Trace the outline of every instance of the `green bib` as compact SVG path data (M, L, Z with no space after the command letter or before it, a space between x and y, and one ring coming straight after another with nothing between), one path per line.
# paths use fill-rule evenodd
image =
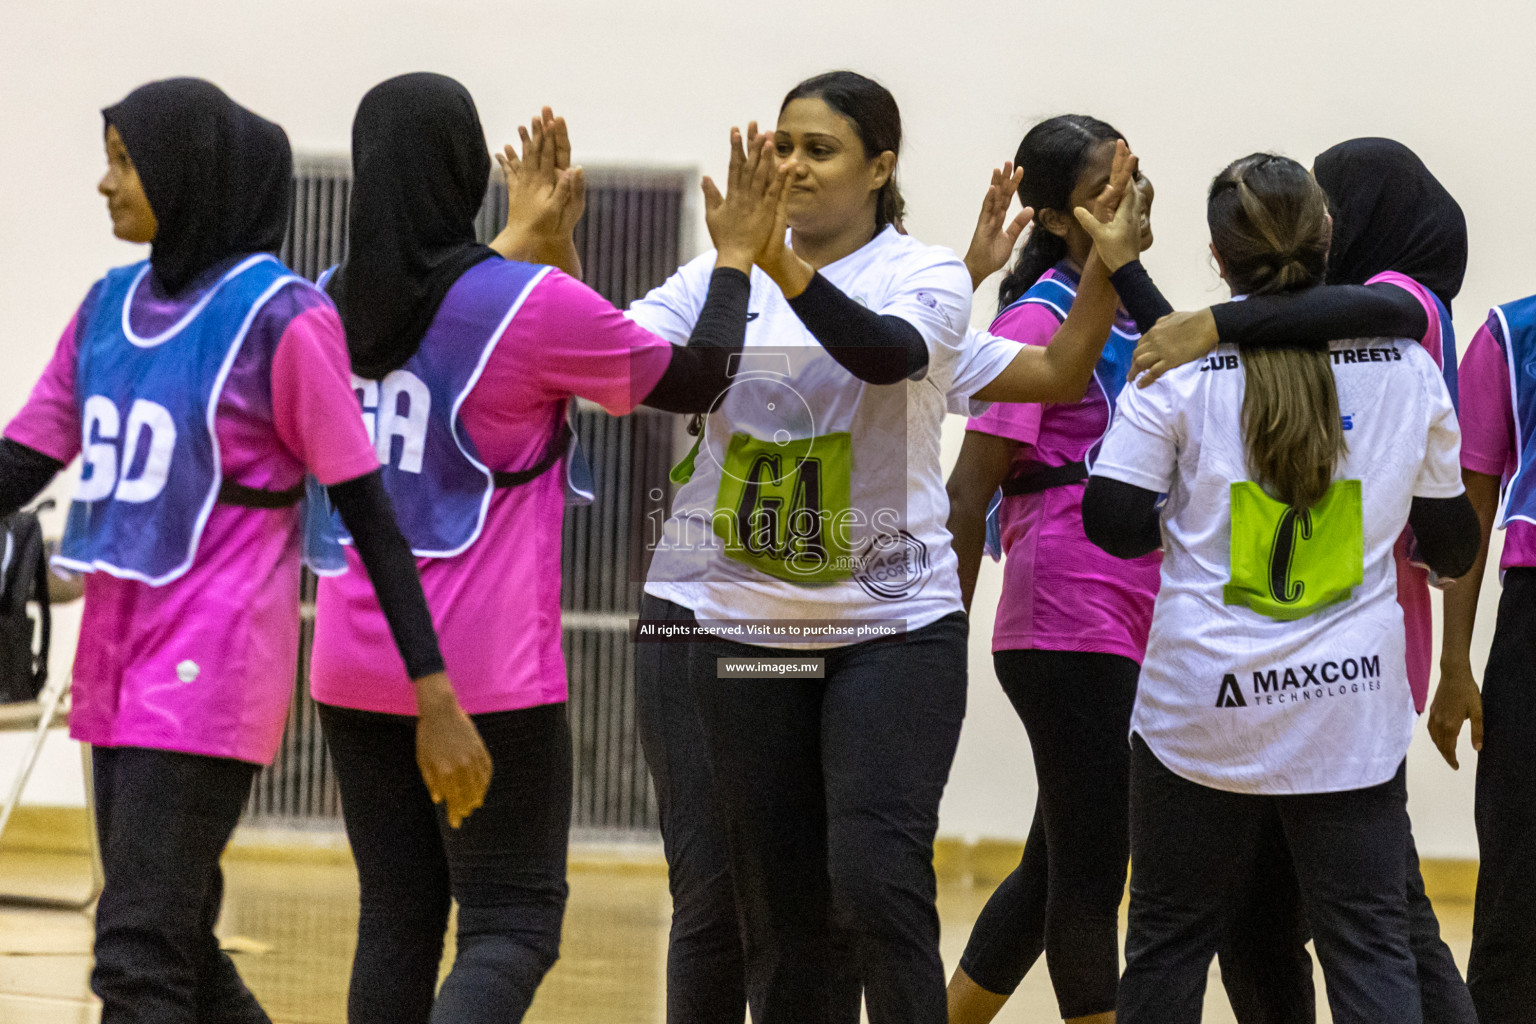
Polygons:
M1333 483L1320 501L1309 510L1298 510L1269 497L1256 482L1231 483L1230 581L1224 586L1223 599L1227 605L1243 605L1264 616L1283 621L1299 619L1348 598L1363 579L1363 519L1360 480L1341 480Z
M713 532L724 540L726 555L776 578L797 583L830 583L851 577L851 434L843 432L796 440L765 441L743 433L733 433L727 449L713 519Z

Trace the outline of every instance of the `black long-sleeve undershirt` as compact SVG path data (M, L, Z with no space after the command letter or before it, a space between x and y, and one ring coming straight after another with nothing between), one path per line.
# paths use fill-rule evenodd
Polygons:
M1160 517L1156 507L1159 495L1153 491L1103 476L1091 476L1081 505L1085 534L1091 542L1113 556L1124 559L1138 558L1161 547ZM1413 530L1421 560L1441 577L1452 580L1468 573L1476 558L1481 536L1479 522L1469 499L1465 494L1443 499L1414 497L1411 503L1408 524Z
M803 293L789 300L789 305L830 356L858 379L873 384L892 384L917 376L927 368L929 357L927 345L917 328L901 317L874 312L860 305L816 272Z
M1409 517L1421 560L1439 576L1446 579L1456 579L1470 571L1477 556L1481 540L1481 530L1476 512L1467 495L1463 493L1453 498L1437 499L1413 497Z
M1235 342L1241 347L1303 347L1324 350L1330 341L1361 337L1391 337L1422 338L1428 330L1428 316L1422 304L1407 289L1383 281L1377 284L1321 286L1290 293L1247 297L1244 301L1223 303L1211 308L1221 342Z
M444 662L420 580L414 554L398 526L379 470L326 488L345 525L372 584L410 678L414 680L444 670Z
M1139 259L1123 265L1111 274L1110 281L1124 307L1136 323L1139 331L1144 334L1162 317L1174 311L1172 306L1161 293Z
M32 448L7 438L0 438L0 519L8 518L37 497L64 467L64 463Z
M1103 476L1094 475L1089 477L1081 505L1084 533L1091 542L1114 557L1128 559L1140 557L1158 549L1162 542L1160 519L1156 506L1159 496L1156 492Z
M731 357L740 353L744 344L751 282L747 275L733 268L716 268L712 273L705 301L686 346L673 346L670 360L661 378L642 400L642 404L672 413L701 413L710 411L714 403L730 384Z
M1325 349L1332 340L1362 337L1423 337L1429 327L1426 310L1416 297L1400 286L1385 282L1368 285L1323 286L1277 295L1252 296L1240 302L1223 303L1211 307L1220 340L1244 347L1298 347ZM1121 266L1110 277L1123 305L1143 334L1172 309L1139 260Z

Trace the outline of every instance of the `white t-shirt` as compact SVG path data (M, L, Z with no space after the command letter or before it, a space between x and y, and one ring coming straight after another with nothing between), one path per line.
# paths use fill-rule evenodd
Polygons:
M861 249L819 271L824 278L868 309L908 320L927 341L929 363L921 378L884 386L859 381L825 352L766 274L753 267L745 348L733 383L721 407L708 416L692 477L678 492L655 551L645 591L693 610L702 624L750 620L829 622L844 620L902 621L914 630L962 608L956 562L946 527L948 506L940 460L940 425L948 407L964 408L966 398L997 376L1021 347L967 332L971 295L970 275L955 254L887 228ZM702 308L716 257L711 251L688 263L628 311L646 329L679 344L686 341ZM736 641L767 646L832 647L869 638L850 635L792 642L781 633L769 639L719 627L714 631ZM817 548L826 558L807 557L804 537L784 545L788 522L823 524ZM778 550L760 558L743 554L753 523L769 522L757 547ZM743 530L730 537L732 515Z
M1164 549L1161 582L1131 725L1168 769L1203 786L1248 794L1291 794L1351 790L1383 783L1393 776L1407 752L1415 717L1406 671L1403 615L1399 605L1393 548L1406 522L1413 497L1448 498L1461 494L1458 425L1446 386L1431 357L1412 340L1364 339L1332 343L1331 350L1348 450L1334 477L1338 493L1358 486L1359 525L1347 531L1359 546L1350 555L1336 533L1308 552L1306 530L1325 533L1320 523L1285 521L1269 530L1237 530L1243 551L1263 551L1247 563L1264 565L1269 594L1305 589L1291 581L1292 556L1340 573L1353 563L1356 583L1343 599L1286 622L1225 599L1233 572L1233 484L1249 480L1241 428L1244 376L1235 346L1221 345L1207 359L1174 370L1146 389L1127 386L1093 473L1168 495L1162 514Z

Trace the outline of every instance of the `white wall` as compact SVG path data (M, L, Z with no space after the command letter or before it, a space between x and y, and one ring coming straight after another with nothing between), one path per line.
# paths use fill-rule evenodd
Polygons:
M345 151L353 106L368 86L394 73L428 68L457 76L475 93L491 141L511 138L516 124L546 102L570 118L579 158L589 163L636 162L723 166L725 130L752 117L771 122L783 92L805 75L845 65L879 77L898 95L909 138L900 173L910 205L909 228L924 240L964 246L989 168L1011 155L1024 129L1041 117L1073 110L1102 116L1126 132L1159 187L1154 219L1159 241L1146 262L1177 306L1221 298L1206 259L1202 195L1209 178L1228 160L1258 148L1275 148L1304 160L1339 140L1363 134L1391 135L1415 148L1466 207L1474 247L1467 286L1456 306L1459 334L1468 339L1491 303L1530 293L1523 242L1536 228L1529 183L1536 142L1523 126L1536 78L1527 45L1536 19L1521 2L1432 3L1428 0L1079 2L1074 4L822 0L753 5L686 0L665 5L595 0L519 5L470 0L265 0L261 3L140 0L136 4L9 0L0 32L0 367L0 415L18 408L76 302L106 266L138 257L112 238L95 182L103 169L98 109L149 78L188 73L213 78L239 100L284 124L299 149ZM942 818L947 834L1022 836L1033 792L1023 734L992 679L984 613L972 630L972 707ZM1424 853L1472 855L1470 772L1454 775L1419 745L1412 756L1413 808ZM951 457L962 425L948 426Z

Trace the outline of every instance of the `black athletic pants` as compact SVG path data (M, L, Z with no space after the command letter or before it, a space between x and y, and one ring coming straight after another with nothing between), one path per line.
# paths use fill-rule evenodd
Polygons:
M1043 951L1063 1019L1113 1011L1119 974L1118 908L1124 891L1129 850L1127 801L1130 751L1126 741L1140 667L1130 658L1102 653L1012 650L994 653L996 673L1029 735L1038 786L1034 817L1020 864L995 890L975 924L960 964L967 976L986 990L1010 995Z
M1408 827L1403 769L1382 785L1344 792L1272 797L1237 794L1205 787L1181 778L1162 765L1139 736L1133 739L1131 778L1131 901L1125 970L1119 990L1118 1024L1194 1024L1199 1021L1210 963L1252 881L1256 855L1279 832L1289 848L1326 983L1335 1024L1421 1024L1418 980L1410 947L1406 888Z
M321 723L337 774L347 832L359 873L362 906L348 998L350 1024L509 1024L522 1020L542 978L556 960L567 891L565 876L572 788L571 740L566 706L562 703L472 716L494 764L484 804L455 829L448 827L442 807L432 803L416 762L416 718L320 705ZM434 999L451 900L458 902L456 960Z
M103 1001L102 1024L271 1024L213 935L224 889L219 859L238 820L258 766L237 760L134 747L95 747L92 752L97 825L106 882L96 912L95 965L91 975L91 988Z
M1480 855L1468 982L1482 1024L1531 1024L1536 1021L1536 568L1520 567L1505 572L1496 628L1482 684L1484 730L1476 777L1475 816Z
M745 964L725 833L689 666L691 643L651 642L637 644L635 663L638 730L657 798L673 908L667 959L667 1024L741 1024L746 1014ZM851 936L834 924L833 953L828 967L830 987L823 1024L858 1024L863 993ZM695 622L693 611L652 595L643 595L640 617L647 621Z
M1312 978L1312 961L1305 948L1310 932L1291 860L1281 832L1264 839L1246 900L1218 955L1222 980L1239 1024L1314 1024L1316 1017L1315 993ZM1425 1024L1480 1024L1467 986L1446 943L1441 939L1436 914L1425 892L1416 849L1410 833L1406 850L1409 938L1414 957Z
M835 928L851 936L871 1024L946 1024L947 1012L932 854L940 801L958 740L966 699L966 619L957 612L895 640L862 643L810 653L825 660L825 679L718 678L717 658L805 657L808 653L704 640L691 646L690 671L708 747L743 934L747 993L755 1024L798 1024L823 1018L837 998Z
M635 644L635 675L638 734L656 794L673 907L667 954L667 1024L742 1024L746 1011L744 961L722 821L716 809L708 754L689 672L690 642L644 642ZM640 619L694 623L693 611L652 595L643 595ZM853 1014L857 1020L857 995L855 991Z

